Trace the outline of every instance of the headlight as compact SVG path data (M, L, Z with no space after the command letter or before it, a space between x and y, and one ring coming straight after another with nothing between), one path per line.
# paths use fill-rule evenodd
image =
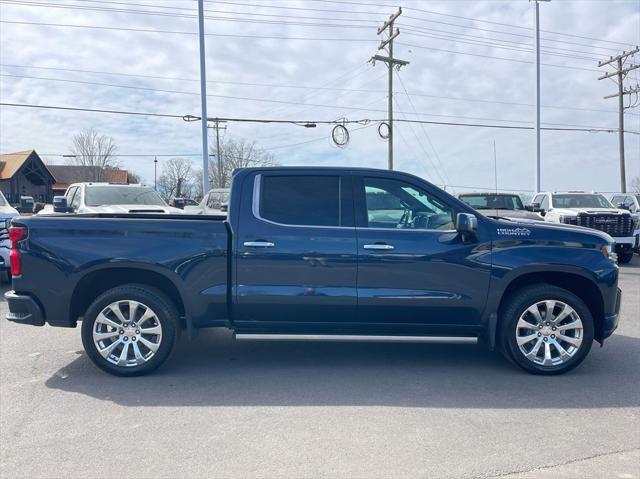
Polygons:
M609 258L612 262L617 262L617 255L614 251L614 248L612 244L609 244L601 246L600 250L605 257Z

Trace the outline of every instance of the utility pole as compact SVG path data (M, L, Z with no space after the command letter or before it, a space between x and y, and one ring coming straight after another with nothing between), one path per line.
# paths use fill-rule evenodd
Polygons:
M498 183L497 166L497 162L496 143L494 139L493 144L494 164L494 176L495 192L497 195L498 191Z
M155 156L154 159L154 190L158 191L157 190L157 162L158 164L157 156Z
M201 103L201 121L202 143L203 179L203 196L209 191L208 170L208 142L207 119L207 105L206 82L205 42L204 29L204 8L203 6L204 0L198 0L198 13L199 35L200 71Z
M218 182L217 187L224 188L222 175L223 167L220 146L220 140L219 133L220 129L226 130L227 126L220 126L223 124L228 123L224 120L220 120L217 118L213 119L214 125L209 127L216 130L216 160Z
M535 11L534 20L534 35L535 47L534 52L535 58L534 62L535 72L535 84L534 88L535 94L535 110L534 133L535 142L534 188L534 193L540 192L541 186L541 155L540 132L540 51L539 18L539 1L551 1L549 0L528 0L534 2Z
M624 96L640 92L640 88L637 84L635 88L624 88L624 80L628 73L635 69L640 68L640 64L631 64L625 68L625 64L628 59L640 51L640 49L637 45L634 50L628 52L624 51L619 55L598 63L599 68L606 65L615 65L615 71L604 75L597 79L600 80L617 77L618 92L604 97L606 99L618 97L619 119L619 132L618 130L619 144L620 180L621 187L620 192L626 193L625 149L624 144L624 109Z
M393 170L393 71L394 67L398 69L409 64L409 62L393 58L393 40L398 37L400 33L399 29L393 30L395 20L402 14L402 9L399 7L397 12L389 17L389 19L377 31L378 36L388 29L387 38L379 45L378 50L382 50L386 47L388 51L388 56L374 55L370 61L375 65L376 60L386 63L388 67L388 127L389 131L388 136L388 166L389 170Z

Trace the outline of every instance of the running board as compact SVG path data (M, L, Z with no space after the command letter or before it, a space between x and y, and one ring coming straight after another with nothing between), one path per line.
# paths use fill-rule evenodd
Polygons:
M253 340L276 341L329 341L352 342L387 342L410 343L435 343L458 344L477 344L478 337L456 336L411 336L355 335L341 335L337 334L329 335L307 334L251 334L239 333L234 335L236 340Z

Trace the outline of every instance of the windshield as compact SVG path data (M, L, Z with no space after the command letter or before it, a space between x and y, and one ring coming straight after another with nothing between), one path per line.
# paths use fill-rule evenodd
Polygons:
M613 208L612 204L603 196L598 194L553 194L552 199L553 207L558 208Z
M7 205L7 201L1 191L0 193L0 206L5 206Z
M146 205L167 206L161 198L156 191L150 188L143 187L117 186L88 186L85 190L85 202L87 206L118 205Z
M495 195L484 194L480 195L461 195L460 199L467 204L475 209L493 209L516 210L523 210L524 208L522 201L518 195Z

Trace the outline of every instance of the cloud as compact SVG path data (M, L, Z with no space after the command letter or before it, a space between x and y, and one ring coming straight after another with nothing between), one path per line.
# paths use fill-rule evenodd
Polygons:
M242 0L229 4L207 1L206 32L218 35L246 35L280 37L271 39L207 36L208 116L324 120L385 117L387 80L384 64L366 64L377 47L376 28L396 6L297 1L282 2ZM394 80L396 118L529 125L533 118L533 74L531 46L532 6L524 2L463 1L406 2L394 55L411 63ZM0 23L0 59L4 76L0 77L0 98L5 102L27 103L199 115L199 72L197 35L186 35ZM616 101L601 98L616 90L612 81L598 81L597 61L625 48L623 44L597 42L592 37L630 44L640 43L640 14L638 1L553 2L540 4L544 63L588 70L542 66L542 121L551 124L617 128ZM532 131L489 129L395 123L395 167L415 173L439 184L493 187L493 142L496 142L501 188L532 189L533 139ZM199 124L169 119L1 107L0 116L0 151L5 152L34 148L42 154L67 154L73 133L90 126L115 138L122 154L199 154L201 145ZM377 136L377 123L362 129L351 128L351 142L342 150L331 145L329 126L307 129L291 125L229 124L225 135L254 139L284 164L387 167L387 144ZM577 189L611 191L618 190L618 141L616 133L542 132L542 189ZM64 4L100 9L90 10L0 4L1 20L102 26L133 29L196 32L197 22L192 13L194 1L132 2L131 7L117 3L68 1ZM627 177L640 176L640 135L626 134ZM153 157L122 157L123 166L133 169L150 182L153 178ZM186 79L190 81L12 67L6 65L36 66ZM627 128L640 131L639 109L626 111ZM87 84L105 83L182 92L173 93ZM215 19L222 16L270 23L232 22ZM175 15L138 15L131 10L162 12ZM466 20L460 17L486 19L503 25ZM81 81L86 83L59 82L49 79ZM60 156L49 156L49 161L63 161ZM319 18L326 20L288 18L293 16ZM428 10L458 17L435 15ZM638 73L629 76L635 85ZM570 33L578 38L549 32ZM405 96L402 82L412 97ZM40 80L15 76L49 78ZM291 88L305 86L325 89Z

